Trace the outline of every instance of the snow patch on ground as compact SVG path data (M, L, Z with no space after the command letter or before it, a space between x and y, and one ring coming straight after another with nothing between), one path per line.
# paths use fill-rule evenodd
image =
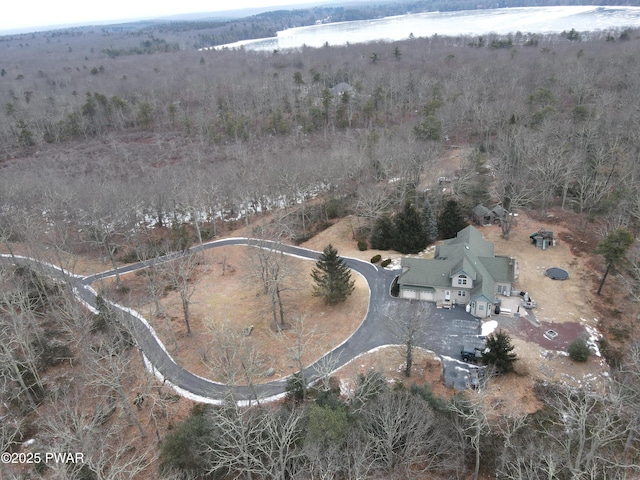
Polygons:
M495 331L498 325L498 322L494 320L490 320L490 321L485 322L482 324L482 328L481 335L485 337L488 336Z
M597 330L597 328L592 326L587 323L586 319L582 318L580 320L584 325L585 329L588 333L589 337L587 340L587 345L596 357L602 357L599 347L599 343L602 338L602 334ZM597 319L593 320L597 323Z

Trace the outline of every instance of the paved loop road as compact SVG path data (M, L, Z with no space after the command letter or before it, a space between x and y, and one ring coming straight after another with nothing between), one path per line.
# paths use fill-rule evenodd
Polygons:
M149 367L159 378L168 383L182 395L205 403L219 403L229 398L243 403L256 399L266 401L284 396L287 378L251 386L230 386L200 377L177 365L144 317L134 310L110 302L130 330ZM361 324L351 337L326 355L331 355L337 368L351 361L359 355L381 346L398 343L396 339L386 326L387 317L393 314L399 303L404 301L390 297L391 283L399 271L380 268L368 262L351 258L343 258L346 265L364 277L370 289L368 311ZM422 346L444 357L457 356L465 338L476 338L479 333L479 322L461 309L449 311L438 311L425 318L426 336ZM77 298L95 311L96 293L90 286L93 282L116 275L112 270L84 277L72 274L57 266L31 258L7 255L1 255L2 260L14 263L22 263L42 268L48 275L64 280L71 285ZM207 243L201 246L193 247L191 251L234 245L247 245L279 249L286 254L309 260L318 260L319 252L288 245L245 238L228 238ZM166 256L127 265L117 270L120 275L178 258L183 253L173 253ZM309 383L319 379L318 369L324 359L321 359L304 369L304 375ZM459 325L455 325L458 319L469 320Z

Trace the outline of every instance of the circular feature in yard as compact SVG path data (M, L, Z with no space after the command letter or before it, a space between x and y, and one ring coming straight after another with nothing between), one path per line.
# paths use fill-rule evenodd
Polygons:
M555 267L553 267L546 270L545 275L554 280L565 280L570 277L569 276L569 272L561 268Z

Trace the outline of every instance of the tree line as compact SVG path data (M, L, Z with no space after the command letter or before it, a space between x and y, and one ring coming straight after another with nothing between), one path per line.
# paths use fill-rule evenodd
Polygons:
M196 407L189 418L166 438L160 456L160 469L164 478L287 478L294 477L347 478L467 478L481 474L507 479L542 478L631 478L637 476L638 426L637 420L638 354L636 349L616 375L608 393L574 389L560 385L537 384L535 392L544 407L533 414L516 414L505 411L489 400L483 388L446 399L434 395L428 385L405 387L401 384L390 386L382 374L374 371L359 375L354 388L346 398L338 394L337 387L312 389L307 403L300 403L292 394L285 404L277 406L254 405L248 408L239 408L231 401L220 407Z
M46 452L83 452L83 463L54 464L36 460L27 466L3 461L2 478L16 479L28 474L48 477L123 479L123 470L130 479L150 468L156 457L154 449L138 443L152 434L158 441L162 439L163 423L177 400L176 396L162 387L155 386L140 367L140 359L128 327L106 300L99 298L96 312L92 313L78 304L70 286L63 281L54 280L43 270L25 263L13 265L3 260L0 267L0 394L2 421L0 428L0 451L4 453L38 454L43 460ZM130 439L125 433L129 428L135 432Z

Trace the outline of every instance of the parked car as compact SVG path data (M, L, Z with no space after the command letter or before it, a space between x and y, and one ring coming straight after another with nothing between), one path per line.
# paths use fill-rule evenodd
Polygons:
M476 363L481 360L482 356L482 348L472 346L468 345L464 345L461 350L461 359L466 362Z

